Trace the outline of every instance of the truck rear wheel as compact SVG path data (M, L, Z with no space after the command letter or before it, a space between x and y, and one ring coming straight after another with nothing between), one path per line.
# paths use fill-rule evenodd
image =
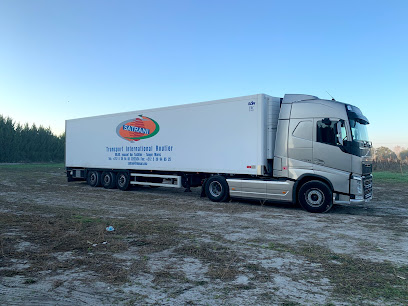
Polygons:
M323 182L314 180L304 183L299 190L298 197L299 202L302 207L306 210L313 213L321 213L328 212L331 208L333 204L333 199L332 192L328 185Z
M209 199L214 202L223 202L229 199L229 187L225 177L221 176L211 176L206 182L205 188L206 194Z
M99 172L95 170L90 170L92 171L88 171L87 178L87 183L92 187L99 187L101 184L101 176L100 172Z
M107 189L111 189L116 188L116 175L114 172L108 171L106 171L102 173L102 186Z
M116 181L117 187L121 190L127 190L129 186L130 180L129 176L127 173L123 172L119 172L116 177Z

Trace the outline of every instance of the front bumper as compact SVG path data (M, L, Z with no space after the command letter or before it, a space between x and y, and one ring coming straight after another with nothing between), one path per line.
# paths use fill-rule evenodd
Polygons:
M350 190L351 194L349 195L335 194L333 200L333 204L364 204L372 200L373 196L372 183L372 174L368 174L363 176L353 175L350 181Z

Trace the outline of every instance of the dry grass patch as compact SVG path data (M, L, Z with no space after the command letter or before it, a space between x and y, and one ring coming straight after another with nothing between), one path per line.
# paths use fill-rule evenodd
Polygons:
M164 250L178 243L177 227L166 223L156 224L150 221L131 221L127 219L116 219L96 217L88 214L84 211L62 209L48 210L46 215L31 214L29 207L25 207L25 213L0 213L0 229L2 233L0 240L0 260L1 264L0 275L8 277L19 275L23 275L32 279L39 276L38 272L56 273L66 270L80 269L84 271L92 271L98 274L106 281L112 283L125 283L129 280L129 276L148 270L145 260L141 259L147 254ZM113 255L129 250L130 247L136 260L130 265L123 259L119 258ZM16 261L25 262L27 266L21 269L16 269L14 265ZM112 232L106 232L107 225L113 225L116 230ZM61 258L60 254L68 254L68 258Z
M278 243L270 243L268 248L281 252L288 252L294 255L305 257L309 262L317 264L323 268L323 272L318 272L328 278L333 286L334 293L355 302L368 299L373 300L381 299L388 302L408 304L408 266L404 266L398 267L387 262L374 262L365 259L353 257L349 255L335 253L326 248L315 245L311 245L295 247Z
M212 279L226 280L226 281L235 279L241 272L240 269L240 264L243 260L232 249L215 244L205 243L197 243L189 244L187 243L176 249L175 252L183 257L184 256L193 257L209 265L206 275Z

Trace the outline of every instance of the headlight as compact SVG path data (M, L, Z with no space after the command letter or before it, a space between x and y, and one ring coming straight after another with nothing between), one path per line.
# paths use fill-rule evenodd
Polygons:
M350 193L356 195L356 196L361 195L363 195L363 191L362 178L361 176L353 175L350 182Z

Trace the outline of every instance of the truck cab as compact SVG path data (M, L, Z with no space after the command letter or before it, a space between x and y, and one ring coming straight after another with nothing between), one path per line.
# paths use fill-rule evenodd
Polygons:
M370 123L357 107L336 101L320 99L314 96L300 95L285 95L282 101L277 131L277 137L275 145L275 155L273 161L273 176L277 178L285 178L294 182L292 195L294 201L299 201L301 205L309 211L322 212L330 209L332 203L363 203L372 199L372 163L371 144L369 140L366 126ZM331 201L326 197L333 197L333 201ZM322 207L323 201L328 203Z

